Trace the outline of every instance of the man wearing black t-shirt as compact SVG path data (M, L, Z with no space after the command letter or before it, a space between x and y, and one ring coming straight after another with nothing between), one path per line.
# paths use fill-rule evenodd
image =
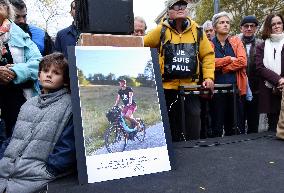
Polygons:
M133 113L136 111L137 107L137 106L134 100L133 99L133 91L131 87L126 86L126 80L123 79L119 81L120 87L114 106L116 106L119 104L120 100L121 99L124 105L124 107L122 111L122 115L129 121L134 124L134 125L139 126L139 124L133 117Z

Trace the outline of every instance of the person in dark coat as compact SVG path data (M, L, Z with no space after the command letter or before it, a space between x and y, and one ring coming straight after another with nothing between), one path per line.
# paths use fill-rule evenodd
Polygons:
M268 119L268 130L272 131L276 131L277 124L281 105L281 92L284 85L284 44L283 21L284 23L283 17L279 14L271 14L266 17L262 33L262 38L266 41L257 46L256 53L256 66L257 72L260 77L259 88L260 89L259 96L259 109L260 113L267 113Z
M67 47L70 46L75 46L78 38L79 36L79 31L78 31L74 21L75 21L75 12L76 6L75 1L72 1L70 5L71 7L70 13L74 20L72 24L68 27L61 30L57 33L55 41L55 50L64 54L65 57L68 58Z
M248 78L249 86L252 92L252 98L243 98L244 110L243 119L239 119L243 122L239 123L242 125L240 128L245 128L245 121L247 121L247 134L252 133L258 133L259 118L258 105L259 82L259 78L256 73L255 57L256 51L256 46L262 42L261 40L257 38L255 34L257 29L258 23L259 23L255 16L250 15L243 17L240 25L240 29L242 33L240 37L245 47L247 56L247 66L246 70ZM245 133L244 129L241 133Z

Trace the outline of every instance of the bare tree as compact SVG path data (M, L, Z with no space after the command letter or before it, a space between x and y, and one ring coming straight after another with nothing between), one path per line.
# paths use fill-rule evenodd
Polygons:
M49 31L51 27L53 27L57 29L60 24L60 20L62 24L62 22L63 18L65 20L66 17L68 17L69 3L66 3L66 1L58 0L26 0L26 1L28 8L28 12L30 8L33 11L27 16L32 19L32 23L33 23L43 28L47 31ZM30 14L33 13L38 17L34 17Z

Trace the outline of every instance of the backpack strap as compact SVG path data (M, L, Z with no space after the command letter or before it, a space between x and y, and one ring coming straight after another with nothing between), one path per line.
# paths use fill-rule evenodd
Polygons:
M199 50L200 40L204 39L203 38L203 28L201 27L197 27L197 50Z
M203 40L203 27L197 27L197 44L198 54L199 52L200 40ZM199 62L199 78L198 76L199 81L197 81L201 84L203 80L202 64L203 63Z
M164 25L162 25L162 27L160 35L160 41L159 52L161 55L162 57L163 53L163 49L162 46L164 45L165 41L165 36L166 28L168 28Z
M197 58L199 54L199 52L200 40L203 39L203 28L198 26L197 27L197 37L195 40L193 33L192 34L194 39L196 43L195 51L196 55ZM200 61L199 64L199 74L197 74L193 75L192 79L193 83L196 79L198 79L200 83L200 79L202 81L203 77L202 79L203 76L202 71L202 65Z

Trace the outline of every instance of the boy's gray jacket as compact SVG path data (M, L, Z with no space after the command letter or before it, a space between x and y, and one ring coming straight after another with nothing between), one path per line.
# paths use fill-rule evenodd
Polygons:
M72 114L71 98L66 89L62 89L58 91L50 94L44 94L32 98L25 103L21 108L10 143L4 153L4 157L0 161L0 192L3 192L6 188L6 193L31 193L41 188L55 178L46 171L46 164L48 157L52 152L57 141Z

